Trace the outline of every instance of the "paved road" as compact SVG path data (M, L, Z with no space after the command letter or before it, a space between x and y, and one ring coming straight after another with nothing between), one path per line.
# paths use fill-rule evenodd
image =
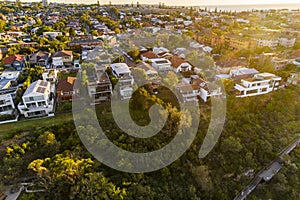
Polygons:
M293 150L300 145L300 137L298 137L290 144L284 149L280 152L277 158L273 161L266 167L263 168L247 186L233 199L236 200L242 200L246 199L247 195L249 195L260 183L263 180L267 182L271 180L271 179L283 166L283 157L288 154Z
M19 196L24 189L24 186L21 186L19 190L19 191L13 193L9 192L11 191L11 187L13 186L9 186L9 188L8 186L5 192L4 192L7 196L5 200L17 200Z

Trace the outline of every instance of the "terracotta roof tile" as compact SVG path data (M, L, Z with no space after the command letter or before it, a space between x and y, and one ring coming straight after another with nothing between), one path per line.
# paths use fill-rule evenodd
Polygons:
M153 58L158 58L156 54L154 52L150 51L143 53L139 56L148 58L150 59Z
M17 55L7 57L7 58L1 63L5 65L9 65L11 64L15 61L22 62L25 58L26 56L25 55L21 55L17 54Z
M63 50L55 53L54 53L53 57L58 57L71 56L74 54L72 53L74 52L70 51Z
M173 67L176 68L178 68L181 64L187 62L185 60L177 56L172 56L170 60L170 62L171 62Z
M75 80L76 82L76 77L69 77L59 80L57 88L57 91L69 92L74 90L73 87L74 89Z

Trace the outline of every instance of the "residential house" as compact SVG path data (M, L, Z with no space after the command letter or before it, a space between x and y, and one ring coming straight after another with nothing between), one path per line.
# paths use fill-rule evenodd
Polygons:
M79 88L76 84L75 86L76 81L76 77L68 77L59 80L57 86L57 94L58 102L68 101L72 101L73 98L78 98L79 92Z
M80 36L78 40L74 40L69 43L69 46L73 49L79 47L87 46L91 46L95 47L96 46L103 46L103 42L102 41L97 39L93 39L93 36Z
M19 46L22 48L37 48L39 46L37 42L29 42L19 41L15 43L9 43L8 46L10 47L18 45Z
M52 63L53 67L59 67L64 66L68 67L72 66L73 59L73 55L72 51L71 51L61 50L63 51L56 52L53 54L52 59Z
M221 87L216 84L212 82L208 82L204 80L197 75L192 75L190 78L190 84L195 86L193 87L199 87L200 89L200 98L205 102L207 102L208 98L215 96L219 96L223 94L221 90Z
M96 48L91 48L83 50L82 53L82 60L87 60L85 61L91 62L89 61L96 62L98 64L110 64L111 62L111 57L106 50L105 50L101 47L94 47Z
M140 56L141 60L144 62L148 61L150 59L158 58L158 57L155 53L151 51L146 51L148 52L141 53Z
M6 68L14 68L16 70L22 70L25 66L26 60L26 56L24 55L15 54L17 55L10 56L4 59L2 63Z
M288 59L282 58L274 57L271 59L271 63L273 67L273 69L277 71L278 70L283 70L290 61Z
M45 71L42 75L44 81L50 82L52 84L56 84L57 80L57 75L58 71L55 69L48 69L50 70L45 70Z
M155 54L159 57L160 57L167 53L170 53L170 50L166 49L168 48L162 47L154 47L153 50L154 54Z
M133 86L134 80L131 74L131 72L127 64L123 63L114 63L116 64L111 64L110 66L112 70L112 74L117 78L119 78L118 87L121 98L123 100L131 98L131 96L133 92Z
M11 92L7 91L0 91L0 121L2 121L1 116L6 115L14 115L14 119L16 116L16 112L14 102L14 98ZM5 118L4 120L6 120Z
M295 72L297 73L291 73L287 80L288 83L295 85L299 85L300 83L300 72Z
M0 61L5 57L8 52L8 48L0 48Z
M18 104L18 108L21 114L22 114L26 117L31 118L33 117L50 116L53 111L54 105L54 103L53 92L51 91L50 82L45 81L41 80L38 80L34 82L30 84L30 85L26 90L22 98L23 102Z
M242 79L240 83L235 85L235 87L234 88L240 93L236 96L238 97L245 97L258 95L265 94L278 89L280 85L281 77L279 77L273 74L269 73L258 73L260 74L255 74L253 78L243 79Z
M170 71L172 70L171 63L170 61L164 58L152 58L154 59L149 59L149 60L151 63L152 67L153 67L159 72L165 72Z
M112 85L108 76L106 72L94 70L92 73L94 74L89 74L89 79L87 85L89 95L92 100L92 105L95 105L108 100L110 99L112 92Z
M283 70L285 67L290 61L288 59L277 57L279 56L275 53L262 53L259 58L259 65L263 66L268 65L270 65L273 69L274 70Z
M52 57L52 67L55 68L62 68L64 65L62 58L63 57Z
M190 84L184 81L182 81L176 85L176 89L177 89L181 96L180 100L183 102L198 102L198 97L200 94L200 86L196 84Z
M39 51L39 52L32 54L29 58L29 63L34 66L38 65L39 66L46 67L48 68L50 56L51 56L51 53L42 51Z
M191 64L178 56L172 56L170 59L171 65L173 68L173 69L176 73L183 72L187 72L192 70L192 68Z
M117 43L117 38L114 36L105 36L104 39L105 43L110 47L112 47L116 45Z
M43 36L45 37L49 37L53 39L57 37L58 36L62 36L62 32L43 32Z
M159 84L160 82L160 78L157 71L149 64L144 62L140 62L142 63L139 63L135 66L144 70L145 70L149 82Z
M236 81L247 78L253 77L254 75L259 73L256 69L252 68L247 68L243 67L241 68L235 68L231 69L229 73L230 77Z
M17 79L20 73L21 72L15 71L5 71L7 72L3 72L0 76L0 118L1 123L7 122L11 120L17 120L17 112L15 108L14 100L16 97L18 86L16 79ZM9 117L5 117L3 120L2 117L4 115L9 115Z

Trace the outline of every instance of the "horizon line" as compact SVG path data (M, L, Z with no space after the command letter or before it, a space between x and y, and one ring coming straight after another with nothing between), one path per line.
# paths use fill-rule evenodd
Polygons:
M275 2L277 3L249 3L243 4L245 3L240 4L236 3L230 4L232 3L216 4L211 4L193 5L171 5L165 4L165 6L173 6L177 7L179 6L190 7L209 6L251 6L260 5L258 6L265 5L300 5L300 2L292 3L291 2L285 3L279 3ZM88 3L80 2L82 3L78 3L72 2L74 3L55 2L56 0L51 1L51 0L47 2L49 2L50 3L60 4L64 4L66 5L70 4L83 5L81 4L89 5L93 5L97 4L97 0L93 0L95 1L95 3L87 2ZM43 1L41 0L20 0L21 3L40 3ZM130 5L131 3L119 3L117 2L113 3L112 1L111 5ZM140 3L140 5L159 5L159 3ZM1 0L0 2L9 2L14 3L17 1L13 0ZM99 5L110 5L109 3L103 3ZM134 3L132 4L136 5L136 3ZM59 1L61 0L57 0Z

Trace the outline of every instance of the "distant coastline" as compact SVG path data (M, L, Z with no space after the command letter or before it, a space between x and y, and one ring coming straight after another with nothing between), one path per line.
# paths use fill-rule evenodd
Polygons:
M281 9L296 10L300 9L300 3L283 3L281 4L247 4L249 5L243 4L239 4L233 5L235 4L214 5L192 5L194 6L186 5L170 5L166 4L166 6L174 6L178 7L182 6L191 7L195 7L203 9L207 8L208 11L214 11L216 7L218 11L225 11L238 12L256 10L269 10L274 9L278 10ZM94 4L98 1L94 0L81 0L83 1L77 0L48 0L49 3L54 3L54 2L62 4ZM21 0L21 2L41 2L41 0ZM119 5L124 5L124 3L120 3L114 2L117 0L112 0L112 4ZM141 5L158 5L157 3L149 4L142 4L141 2ZM101 5L108 5L108 3L105 3ZM10 0L8 1L12 2L15 0Z
M293 4L258 4L240 5L210 5L196 6L194 7L199 7L202 9L208 8L207 9L207 10L212 11L214 11L216 7L219 12L219 10L226 11L230 11L235 12L233 11L239 12L244 11L259 10L268 10L275 9L277 10L282 9L295 10L300 9L300 3L297 3Z

